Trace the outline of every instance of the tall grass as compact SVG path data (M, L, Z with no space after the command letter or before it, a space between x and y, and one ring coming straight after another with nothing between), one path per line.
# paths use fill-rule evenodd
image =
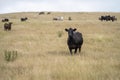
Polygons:
M63 33L62 31L58 31L57 35L58 33L58 37L62 37Z

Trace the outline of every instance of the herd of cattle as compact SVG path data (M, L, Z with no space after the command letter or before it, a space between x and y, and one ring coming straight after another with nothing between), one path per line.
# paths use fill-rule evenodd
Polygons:
M117 21L117 18L114 16L107 15L105 16L101 16L100 15L99 20L104 21L113 21L111 22L116 21ZM8 22L4 24L4 29L5 31L10 30L11 30L11 27L12 23L11 21L10 23L8 18L4 18L3 20L2 18L2 22ZM64 17L62 16L57 16L59 17L54 17L53 20L59 21L63 21L64 19ZM29 19L26 17L22 17L24 18L20 18L21 22L23 22ZM68 20L71 21L73 19L70 17L68 17ZM39 15L44 14L46 13L44 12L40 12ZM51 14L51 12L47 12L46 14Z
M45 12L39 12L39 15L41 15L45 14ZM51 12L47 12L46 14L51 14Z
M6 31L10 31L11 29L11 27L13 23L8 21L10 20L8 18L4 18L3 20L2 18L2 22L6 22L4 24L4 30ZM21 20L21 22L25 21L29 18L26 17L24 18L19 19Z
M10 31L11 29L12 22L8 22L11 21L7 18L5 18L0 21L5 22L4 25L4 30L6 31ZM64 17L62 16L57 16L59 17L54 17L53 20L59 21L63 21L64 19ZM23 17L19 19L22 21L20 22L23 22L29 19L27 17ZM51 14L51 12L46 12L48 13L42 12L40 12L39 15L47 14ZM68 20L72 20L72 18L70 17L68 17Z
M116 21L118 19L114 16L107 15L105 16L101 16L99 19L99 20L104 21Z
M67 41L68 47L70 51L71 55L72 55L72 50L74 49L75 50L74 53L76 53L78 48L80 53L82 45L83 44L83 40L82 33L78 32L75 31L78 29L74 28L76 29L70 28L69 29L65 29L66 32L68 32L68 40ZM4 25L4 30L6 31L10 31L11 29L11 25L14 23L10 22L9 23L9 19L5 18L1 20L3 21L1 22L5 22ZM108 16L103 16L99 17L99 20L104 21L114 21L118 19L114 16L106 15ZM63 21L63 17L61 16L57 17L54 17L53 20L58 20ZM26 17L22 18L20 18L21 22L28 20L28 18ZM44 14L46 13L41 12L40 14L39 12L39 15ZM72 18L70 17L68 17L68 20L72 20ZM50 12L46 14L51 14Z

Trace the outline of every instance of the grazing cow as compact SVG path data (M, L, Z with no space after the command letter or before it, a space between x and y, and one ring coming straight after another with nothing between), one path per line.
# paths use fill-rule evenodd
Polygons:
M58 18L56 17L54 17L53 20L58 20Z
M10 30L11 30L11 28L12 22L8 22L10 23L5 23L4 25L4 29L5 31Z
M25 18L21 18L21 21L25 21L29 18L26 17Z
M60 15L59 20L63 21L63 19L64 19L62 15L61 17Z
M44 12L40 12L39 15L44 14L46 13Z
M118 19L114 16L112 16L111 19L113 21L117 20Z
M63 17L61 16L60 17L56 17L52 19L55 20L63 21Z
M106 16L102 16L98 19L102 21L105 20L106 20Z
M68 17L68 20L72 20L72 18L70 17Z
M110 21L111 20L111 16L109 15L104 17L106 18L106 21Z
M74 28L76 29L68 28L70 29L66 29L64 30L68 32L68 40L67 41L68 47L70 51L70 52L72 56L72 49L75 49L75 52L73 53L76 53L78 48L79 48L79 53L81 51L82 43L83 45L83 40L82 33L78 32L74 32L78 29Z
M6 18L1 20L3 21L1 22L8 22L10 20Z
M51 14L51 12L46 13L49 14Z

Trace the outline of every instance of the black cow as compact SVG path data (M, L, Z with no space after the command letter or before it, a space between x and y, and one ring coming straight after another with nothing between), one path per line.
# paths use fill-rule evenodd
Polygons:
M1 22L8 22L10 20L6 18L1 20L3 21Z
M46 13L49 14L51 14L51 12Z
M112 16L111 19L113 21L117 20L118 19L114 16Z
M106 18L106 21L110 21L112 17L109 15L104 17Z
M44 14L46 13L44 12L40 12L39 15Z
M76 27L75 29L69 28L70 29L66 29L64 30L68 32L68 40L67 41L68 47L70 51L70 52L72 56L72 49L75 49L75 52L73 53L76 53L78 48L79 48L79 53L81 51L82 43L83 45L83 40L82 33L78 32L74 32L76 31Z
M5 31L10 30L11 30L11 28L12 22L8 22L10 23L5 23L4 25L4 29Z
M26 17L25 18L21 18L21 21L25 21L29 18Z
M98 19L102 21L105 20L106 20L106 16L102 16Z
M68 17L68 20L72 20L72 18L70 17Z

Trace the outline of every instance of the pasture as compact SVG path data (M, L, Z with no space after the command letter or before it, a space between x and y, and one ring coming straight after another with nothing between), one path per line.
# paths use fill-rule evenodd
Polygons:
M120 80L120 13L109 13L103 12L99 13L95 12L61 12L51 12L51 14L47 15L48 14L40 15L39 16L39 12L23 12L21 13L0 14L0 19L5 18L9 18L10 22L13 22L11 31L4 31L3 27L4 23L0 21L0 80ZM68 36L66 32L65 33L65 28L71 28L69 27L76 28L78 29L76 30L80 32L83 34L83 38L84 40L83 45L81 49L81 53L77 53L76 55L70 55L70 53L67 44L67 38ZM5 53L6 49L8 51L17 51L17 58L13 61L6 61L5 58ZM111 15L116 16L117 20L117 21L114 22L110 21L109 22L103 21L103 22L97 19L103 15L109 15L107 14ZM55 16L63 16L65 20L61 21L53 21L53 17L57 17ZM28 20L24 22L21 22L20 19L22 17L28 17ZM70 22L67 17L71 17L72 19Z

